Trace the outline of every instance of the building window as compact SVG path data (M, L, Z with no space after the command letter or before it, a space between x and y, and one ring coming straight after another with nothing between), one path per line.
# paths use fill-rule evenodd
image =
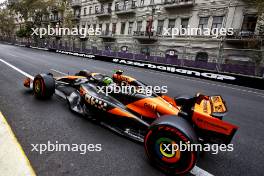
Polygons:
M175 27L175 19L169 19L168 28L171 29Z
M158 20L157 33L158 35L162 34L163 30L164 20Z
M150 0L150 5L154 5L155 1L154 0Z
M96 30L96 24L93 24L93 29Z
M104 13L104 6L105 5L101 4L100 11L99 10L100 13Z
M107 51L111 51L112 49L111 50L111 45L105 45L105 50Z
M128 51L128 47L126 46L122 46L121 49L121 51L126 52Z
M143 48L141 48L141 54L146 54L144 55L150 56L150 49L147 47Z
M84 16L87 15L87 8L85 7L83 12Z
M120 31L121 34L125 34L125 28L126 24L127 23L123 22L121 24L121 33Z
M200 17L199 26L197 27L203 30L206 28L208 28L208 22L209 18L207 17Z
M92 7L89 7L89 14L92 14Z
M128 6L129 2L130 1L126 0L124 1L124 5L123 10L128 10Z
M133 22L129 22L128 33L128 35L131 35L132 34L133 26Z
M115 11L119 11L119 2L115 2Z
M221 16L217 16L213 17L212 29L221 29L222 28L223 18L225 17Z
M140 6L144 6L144 0L140 0Z
M258 17L254 15L245 15L244 18L242 27L242 31L256 32L255 31Z
M132 3L131 9L132 7L132 9L136 8L136 2L138 2L133 0Z
M111 11L112 3L108 3L108 7L107 12L110 13L111 13Z
M184 29L188 28L189 20L189 18L185 18L181 20L181 25L182 29Z
M99 12L99 7L97 6L95 6L95 12L97 15L100 11Z
M115 34L116 32L116 23L112 23L112 34Z
M107 36L109 33L109 23L106 23L106 30L105 31Z
M198 52L196 56L196 59L194 60L204 62L208 62L208 53L204 52Z
M137 30L138 32L142 30L142 21L137 21Z
M165 54L166 59L167 58L171 58L178 59L178 55L176 54L179 53L175 50L171 49L169 50L167 50Z

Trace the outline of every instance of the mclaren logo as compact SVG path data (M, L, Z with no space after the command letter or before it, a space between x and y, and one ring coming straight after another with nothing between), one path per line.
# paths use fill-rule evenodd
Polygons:
M161 65L151 63L145 63L138 61L130 61L122 59L113 59L113 62L122 64L138 66L139 67L146 67L152 69L160 70L174 73L178 73L182 74L195 76L198 77L202 77L211 79L222 80L236 80L236 78L232 76L223 75L214 73L202 72L192 70L182 69L174 67Z

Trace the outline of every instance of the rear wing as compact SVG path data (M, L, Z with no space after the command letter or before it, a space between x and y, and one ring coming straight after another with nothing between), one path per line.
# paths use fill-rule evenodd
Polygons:
M222 119L222 117L226 115L228 111L226 104L222 97L220 95L212 96L198 95L194 106L194 110L198 112L207 114L212 116L215 117Z
M230 143L234 135L238 128L238 127L230 123L226 122L222 120L222 117L226 115L228 111L225 103L222 97L218 95L216 96L210 96L198 95L194 106L192 120L194 124L198 127L200 135L205 139L211 142L216 143L223 143L227 144Z

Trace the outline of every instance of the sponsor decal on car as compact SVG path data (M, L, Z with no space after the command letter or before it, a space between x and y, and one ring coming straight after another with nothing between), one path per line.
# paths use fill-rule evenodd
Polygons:
M108 107L107 103L103 102L103 101L91 96L92 95L86 94L85 95L85 99L87 103L95 107L104 111L106 111L107 105Z

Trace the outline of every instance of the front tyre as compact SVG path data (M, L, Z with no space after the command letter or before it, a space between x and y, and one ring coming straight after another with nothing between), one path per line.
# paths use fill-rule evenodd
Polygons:
M34 95L38 98L43 99L50 98L55 92L55 83L54 79L51 75L45 74L40 74L36 76L35 77L33 83L33 89Z
M144 144L146 153L149 159L154 166L161 170L165 173L171 175L180 175L188 173L195 165L197 160L197 152L188 150L179 150L180 145L182 144L187 147L189 144L193 144L197 143L197 138L191 126L183 119L179 117L175 116L165 116L160 118L152 124L149 131L145 137Z

